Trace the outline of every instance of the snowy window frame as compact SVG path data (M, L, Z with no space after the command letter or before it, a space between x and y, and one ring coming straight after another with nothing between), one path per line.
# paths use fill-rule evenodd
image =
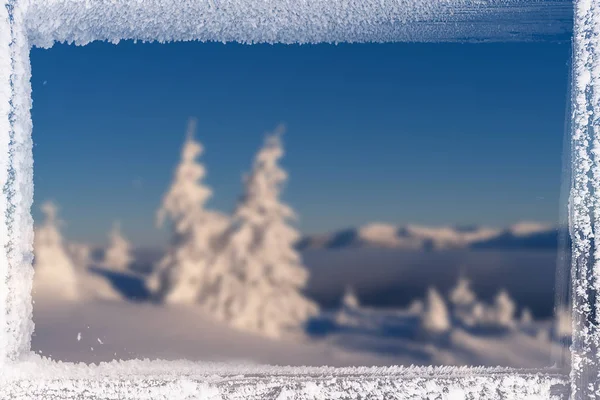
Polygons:
M313 0L300 2L278 0L6 0L0 10L0 182L2 186L0 236L5 251L0 253L0 301L5 310L0 315L0 399L85 398L103 399L294 398L500 399L596 398L600 395L598 373L600 356L593 350L600 341L600 324L591 322L593 310L600 316L600 265L600 254L592 239L600 223L600 181L600 8L597 0L574 0L574 6L567 0L488 0L481 2L466 0ZM571 120L573 177L570 200L570 229L573 245L573 366L570 377L552 369L536 371L478 367L302 368L245 365L233 366L200 363L139 360L92 365L55 362L31 353L30 346L33 329L31 293L33 273L32 262L33 220L30 212L33 199L33 177L30 67L29 52L32 46L48 48L58 41L82 45L98 39L117 43L122 39L165 42L176 40L300 43L328 42L403 41L521 40L556 35L573 17L572 111Z

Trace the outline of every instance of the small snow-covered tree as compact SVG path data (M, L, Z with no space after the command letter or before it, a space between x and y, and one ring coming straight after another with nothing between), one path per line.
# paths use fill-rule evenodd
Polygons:
M360 307L360 303L354 291L351 287L347 287L345 291L344 295L342 299L342 305L344 308L351 309L355 309L359 307Z
M62 236L59 229L60 223L57 217L57 208L53 203L47 202L40 207L45 215L45 222L35 230L34 241L34 280L33 287L34 293L38 295L49 296L55 299L61 299L74 300L79 297L78 285L76 273L74 265L65 248Z
M200 182L206 175L204 166L195 160L203 153L203 146L194 139L195 119L189 121L187 137L182 149L180 162L169 190L164 197L157 215L157 222L160 226L167 217L172 223L172 234L171 245L166 255L160 262L148 282L148 286L161 301L172 303L191 303L196 302L206 283L205 273L208 264L214 256L217 240L227 226L228 219L221 214L204 209L205 204L212 195L212 190Z
M273 337L279 337L288 333L297 333L307 320L318 312L318 306L302 294L302 290L308 279L308 273L295 247L300 235L288 222L296 216L292 209L280 201L282 186L287 179L287 174L277 163L284 154L281 139L282 127L276 133L268 137L264 146L255 157L252 171L245 179L245 191L236 208L231 224L224 237L224 245L210 269L211 290L205 293L205 302L210 312L237 328Z
M476 301L476 297L475 293L471 290L470 283L468 279L464 277L460 277L455 287L451 290L449 298L451 304L457 306L470 306Z
M524 308L522 311L520 319L520 323L523 325L530 325L533 321L533 316L529 308Z
M434 288L429 288L428 291L423 311L421 315L420 326L422 333L435 335L444 333L450 330L451 326L448 310L443 298Z
M411 302L407 307L407 311L414 314L420 314L422 313L424 308L424 304L422 300L420 299L416 299L412 301Z
M342 298L341 305L340 309L336 312L335 318L336 322L340 325L352 326L360 324L360 304L358 299L353 289L349 285L346 289Z
M494 322L498 327L505 328L512 328L515 323L514 316L516 309L515 303L510 297L506 291L507 290L501 290L497 295L494 300L492 310L494 317Z
M132 261L131 250L130 244L124 236L122 235L119 222L115 222L112 230L109 234L109 245L104 254L104 264L112 269L122 270L126 269Z
M467 326L473 326L479 321L480 317L479 315L482 311L481 309L482 305L478 305L477 299L475 294L471 289L469 280L464 277L460 277L457 282L456 286L451 290L449 298L452 309L452 313L455 319Z

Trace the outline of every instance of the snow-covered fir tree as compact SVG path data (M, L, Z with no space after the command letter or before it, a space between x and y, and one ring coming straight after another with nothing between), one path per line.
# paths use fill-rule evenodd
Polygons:
M47 202L40 207L45 215L45 220L43 224L36 228L34 238L34 275L33 290L35 295L49 296L55 299L61 299L74 300L79 297L78 282L75 267L64 245L62 236L59 229L60 223L57 216L57 208L53 203Z
M520 321L521 325L530 325L533 321L533 316L529 308L524 308L521 313Z
M342 307L349 309L356 309L360 307L360 303L356 294L352 287L347 287L344 293L344 295L342 299Z
M344 294L341 300L341 307L337 312L335 316L335 320L339 325L346 326L354 326L360 324L360 304L358 299L353 289L349 285L345 290Z
M510 297L506 290L501 290L494 299L494 303L492 308L493 316L493 321L497 327L504 328L510 328L514 327L515 323L514 317L516 309L516 306L514 302Z
M172 184L163 199L162 205L157 214L158 226L167 218L172 222L172 235L170 247L165 257L161 260L148 282L148 286L159 300L171 303L195 303L207 282L205 274L208 265L214 256L217 240L227 226L228 219L222 214L205 209L205 204L212 195L212 190L201 182L206 174L205 168L196 160L203 152L203 146L194 138L195 120L191 119L188 126L187 137L182 149L180 162L176 170Z
M211 290L204 293L204 300L210 312L235 327L273 337L299 333L307 320L318 312L318 306L303 295L302 290L308 280L308 273L295 247L300 235L288 222L296 216L291 208L280 201L281 188L287 179L287 174L277 163L284 154L281 137L284 128L280 127L277 132L267 137L265 144L255 158L252 171L245 179L245 191L236 208L231 224L224 237L224 245L210 268Z
M434 288L429 288L420 321L420 330L423 335L437 335L442 334L450 330L451 324L447 307L443 298Z
M478 306L476 295L471 289L469 280L466 277L462 276L458 280L456 286L451 290L449 298L451 306L452 313L455 319L467 326L473 326L478 323L479 318L478 313L481 313L481 305Z
M470 281L465 277L461 276L458 280L456 286L451 290L449 298L451 304L455 306L461 307L468 306L472 305L476 300L476 296L471 289L470 285Z
M422 313L424 308L424 304L422 300L420 299L414 299L408 306L406 310L410 313L415 314L420 314Z
M121 270L125 270L129 266L133 259L131 252L131 248L130 244L124 236L122 235L119 222L114 222L113 228L109 234L109 244L104 253L104 265L112 269Z

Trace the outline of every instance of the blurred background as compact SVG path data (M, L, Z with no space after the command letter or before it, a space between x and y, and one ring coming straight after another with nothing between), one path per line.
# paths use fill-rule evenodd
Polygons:
M571 43L252 45L204 43L138 44L123 42L117 45L95 43L82 47L64 45L32 50L35 189L33 214L36 221L33 350L60 360L92 362L136 358L244 361L288 365L468 365L542 367L563 363L570 338L567 286L569 258L565 194L569 183L568 137L566 127Z

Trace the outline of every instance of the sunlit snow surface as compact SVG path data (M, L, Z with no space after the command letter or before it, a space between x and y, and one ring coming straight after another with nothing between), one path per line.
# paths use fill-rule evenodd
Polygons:
M411 334L418 322L418 317L409 311L361 310L350 316L354 321L341 323L339 329L323 336L307 337L304 341L274 340L233 329L203 313L199 307L182 305L158 306L99 299L67 304L53 303L49 300L37 298L34 308L34 320L36 327L32 343L32 350L60 361L95 363L123 359L185 359L193 361L239 361L273 365L318 366L324 365L342 367L356 366L431 365L470 365L494 367L498 366L520 368L542 368L550 366L554 352L562 351L560 346L547 338L541 338L534 332L547 330L548 325L541 322L533 329L519 329L507 333L488 332L484 334L474 334L455 328L447 343L415 339Z

